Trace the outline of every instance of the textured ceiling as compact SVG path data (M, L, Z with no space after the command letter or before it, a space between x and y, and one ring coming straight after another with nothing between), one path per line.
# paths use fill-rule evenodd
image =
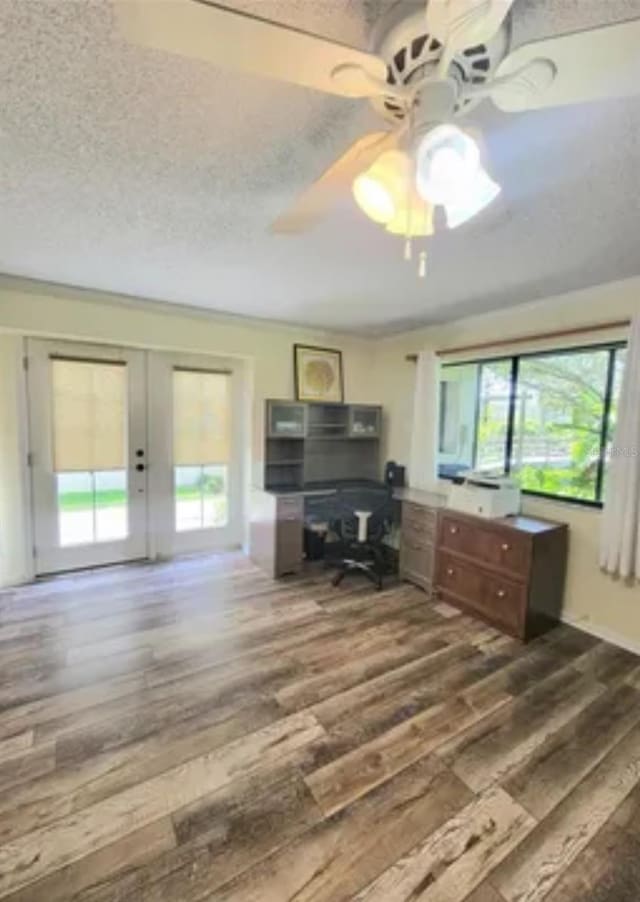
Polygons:
M267 225L358 136L380 125L366 101L348 101L265 80L223 72L205 64L125 45L115 30L109 1L0 0L0 272L247 315L371 333L389 332L412 324L440 321L640 273L640 169L640 97L508 117L485 102L468 118L483 129L491 172L503 186L502 196L489 210L455 232L441 232L430 242L428 278L422 282L402 259L402 243L362 217L348 197L320 227L300 237L269 235ZM385 0L228 0L230 5L365 48L373 25L390 3ZM515 0L512 44L608 22L640 17L640 0Z

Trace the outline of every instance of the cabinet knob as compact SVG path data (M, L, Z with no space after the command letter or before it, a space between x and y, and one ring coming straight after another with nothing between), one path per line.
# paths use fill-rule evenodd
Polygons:
M458 532L458 527L453 525L451 526L450 526L449 530L451 534L457 534Z
M454 569L450 567L448 568L447 568L446 572L448 576L453 576L454 574Z
M507 551L510 550L510 544L507 542L503 542L501 546L501 547L503 551Z
M496 594L498 598L504 598L506 594L505 590L501 589L497 590Z

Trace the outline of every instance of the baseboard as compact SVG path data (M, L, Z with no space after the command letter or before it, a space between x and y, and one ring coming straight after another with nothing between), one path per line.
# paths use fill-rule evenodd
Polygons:
M640 656L640 642L633 642L614 631L585 621L575 619L567 615L561 617L562 622L567 624L607 642L615 645Z

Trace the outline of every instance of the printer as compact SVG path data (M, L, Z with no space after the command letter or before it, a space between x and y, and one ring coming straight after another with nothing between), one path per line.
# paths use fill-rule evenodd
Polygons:
M451 487L447 501L448 507L462 512L488 518L498 518L518 514L520 510L521 498L521 492L519 486L512 480L504 476L497 476L477 471L467 471L459 475Z

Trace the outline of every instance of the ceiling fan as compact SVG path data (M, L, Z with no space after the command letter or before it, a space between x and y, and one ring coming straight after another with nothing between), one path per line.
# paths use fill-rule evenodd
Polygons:
M503 111L515 112L640 93L640 19L529 43L509 53L511 0L430 0L418 7L401 0L380 25L376 53L364 52L306 32L204 0L115 0L116 17L124 35L131 43L209 62L215 65L350 98L368 98L387 125L387 129L359 138L271 227L276 232L294 233L306 230L322 218L338 198L351 189L360 208L392 233L413 236L433 234L433 206L442 205L450 228L462 224L489 204L500 190L483 167L478 142L470 132L453 124L486 97Z

